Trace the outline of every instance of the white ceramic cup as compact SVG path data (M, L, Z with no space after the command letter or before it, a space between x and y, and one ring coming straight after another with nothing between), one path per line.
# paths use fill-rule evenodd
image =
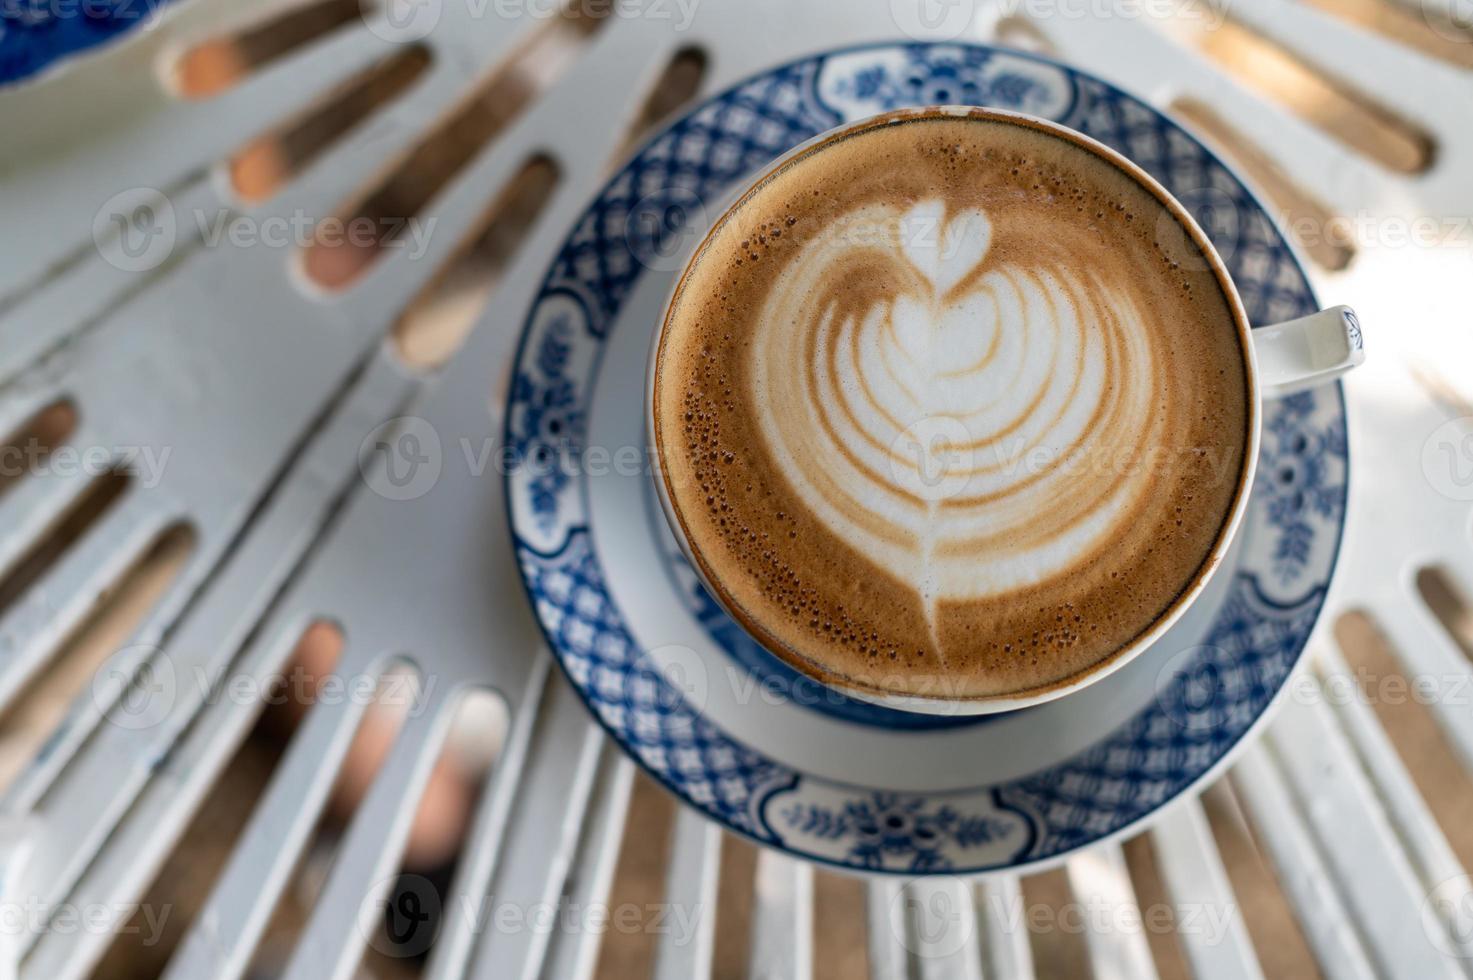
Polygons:
M1332 381L1364 361L1363 339L1356 315L1346 306L1336 306L1287 322L1250 329L1241 299L1221 257L1182 204L1145 171L1119 153L1089 137L1053 122L1017 112L962 106L941 106L897 111L850 123L822 134L788 151L737 192L700 241L676 282L672 298L718 227L768 178L795 159L853 131L938 115L1012 122L1060 136L1114 165L1159 199L1196 246L1223 287L1245 351L1249 385L1249 434L1244 467L1231 510L1200 575L1144 633L1089 669L1062 682L1017 694L970 698L949 696L942 682L934 695L901 694L856 687L789 658L778 658L848 696L894 709L931 714L984 714L1015 710L1062 697L1094 682L1125 665L1158 640L1205 590L1211 578L1223 565L1245 513L1257 463L1262 423L1262 401ZM680 546L713 597L739 623L751 632L748 615L733 605L690 540L673 505L658 451L654 479L665 516ZM656 367L670 323L670 304L667 300L663 321L654 338L647 364L645 419L649 445L655 446L653 396Z

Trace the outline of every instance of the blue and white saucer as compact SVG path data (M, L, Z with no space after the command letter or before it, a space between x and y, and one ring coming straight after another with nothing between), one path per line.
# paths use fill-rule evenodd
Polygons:
M663 304L689 246L733 186L790 147L841 123L902 106L953 103L1000 106L1050 118L1113 146L1152 173L1193 212L1227 261L1252 322L1271 324L1318 308L1300 265L1262 207L1223 163L1168 117L1104 82L1042 58L980 46L895 44L834 51L765 72L703 103L646 145L587 208L550 270L521 337L507 413L506 443L516 456L505 487L517 556L535 612L564 671L611 737L673 793L732 830L795 855L848 869L912 874L1023 870L1123 832L1218 771L1282 691L1320 612L1335 563L1344 517L1348 463L1344 406L1338 384L1267 404L1260 465L1248 515L1230 562L1184 619L1142 656L1088 689L1047 705L983 719L918 717L856 703L808 682L759 649L705 594L664 526L646 465L642 420L645 359Z
M0 3L0 87L28 80L90 50L114 41L151 22L162 6L172 0L95 0L64 4L39 0L6 0Z

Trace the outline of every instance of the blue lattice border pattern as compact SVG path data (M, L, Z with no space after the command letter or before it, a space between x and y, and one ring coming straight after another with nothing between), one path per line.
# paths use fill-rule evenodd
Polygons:
M904 793L839 784L796 770L735 740L688 705L641 653L606 585L604 564L591 544L584 481L508 478L507 499L523 578L549 643L573 683L607 731L672 791L731 828L804 857L854 868L895 872L976 871L1013 867L1059 854L1118 832L1177 795L1216 766L1262 716L1298 659L1323 602L1343 523L1347 463L1343 403L1333 387L1275 403L1266 414L1260 477L1245 526L1241 568L1209 636L1162 686L1152 704L1090 748L1056 766L1012 782L960 792ZM910 104L965 100L1048 115L1121 151L1159 179L1191 210L1223 254L1254 323L1301 316L1317 306L1302 270L1267 215L1235 176L1203 146L1152 108L1103 82L1041 58L979 46L908 44L864 47L806 59L762 74L706 102L651 141L606 187L576 226L553 265L521 338L507 414L507 443L526 455L581 450L603 344L639 274L674 255L688 230L677 222L639 222L651 200L687 213L798 143L843 121Z
M552 267L547 286L569 290L585 300L590 316L588 329L601 338L648 262L675 255L689 228L630 220L651 211L650 203L692 201L711 208L729 186L799 143L837 125L843 118L812 96L821 58L784 67L749 81L700 106L653 139L605 188L575 227Z
M755 802L767 793L796 784L798 773L726 737L687 704L680 694L655 671L627 631L604 583L602 567L593 553L586 530L578 530L561 553L546 558L525 547L518 548L520 566L537 615L566 673L604 726L643 764L682 796L730 826L771 843L776 841L755 819Z
M1030 857L1041 860L1093 842L1152 812L1181 793L1219 761L1265 710L1287 679L1313 627L1323 600L1323 589L1318 587L1296 604L1281 606L1264 595L1255 576L1240 574L1214 627L1190 664L1159 692L1154 703L1107 739L1065 763L998 790L1002 801L1041 814L1047 829Z

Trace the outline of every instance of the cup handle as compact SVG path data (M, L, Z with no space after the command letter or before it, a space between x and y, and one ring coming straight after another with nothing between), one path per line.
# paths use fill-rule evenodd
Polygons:
M1262 394L1266 397L1277 397L1297 392L1335 379L1364 361L1364 342L1358 318L1348 306L1336 306L1303 317L1250 331Z

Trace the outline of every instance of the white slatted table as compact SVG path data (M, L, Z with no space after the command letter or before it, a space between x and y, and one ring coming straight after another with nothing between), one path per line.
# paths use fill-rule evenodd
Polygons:
M803 52L896 35L917 22L904 3L706 0L656 16L610 18L424 209L437 225L422 258L389 250L359 287L333 298L305 288L281 249L192 243L185 223L174 259L143 278L115 268L90 244L94 214L123 187L164 189L180 215L232 206L251 219L325 214L407 148L479 78L547 25L538 4L499 6L444 0L424 74L259 207L232 202L220 164L249 138L300 113L369 66L401 52L376 13L281 56L213 99L179 100L159 84L159 62L188 43L271 17L269 5L179 0L157 26L35 88L0 95L0 434L60 397L77 407L76 445L168 447L173 458L155 487L133 486L0 616L0 698L16 699L119 575L162 529L186 521L197 537L188 565L9 788L5 899L115 909L115 926L160 866L259 711L251 700L208 700L191 678L228 669L265 680L279 671L306 623L325 617L346 636L339 672L378 676L390 655L407 655L434 678L349 826L285 972L300 979L352 976L364 945L364 896L384 896L460 692L484 685L504 695L511 721L445 902L489 896L525 905L599 902L609 892L634 776L541 652L511 560L498 482L448 468L431 493L403 502L370 492L358 470L360 444L384 420L411 413L442 431L490 438L500 430L501 379L487 379L487 365L504 365L536 284L581 206L612 166L649 88L677 49L698 47L708 58L701 93ZM1465 283L1472 270L1473 75L1300 2L1236 0L1232 16L1355 83L1432 136L1436 151L1425 174L1395 174L1234 80L1185 41L1178 24L1100 5L1014 5L1033 28L1021 32L1009 6L963 1L930 12L969 14L966 38L1023 37L1159 103L1201 102L1330 209L1381 229L1426 215L1445 220L1437 243L1407 248L1370 239L1344 271L1315 270L1325 295L1355 305L1372 328L1370 365L1349 382L1355 463L1350 524L1329 622L1346 609L1370 610L1412 674L1440 679L1445 694L1428 707L1464 766L1473 763L1473 705L1450 694L1470 664L1417 592L1416 571L1436 564L1473 595L1470 508L1463 484L1428 468L1443 438L1458 465L1457 408L1426 382L1429 370L1473 395ZM1335 977L1473 975L1466 871L1369 705L1319 696L1353 673L1324 629L1310 679L1233 772L1231 783L1322 973ZM176 978L241 976L323 807L364 705L317 705L297 733L168 974ZM1018 917L1029 883L1003 879L868 885L866 945L874 977L1014 977L1034 972L1034 949ZM406 371L382 342L399 316L535 149L559 168L555 194L509 262L467 345L437 374ZM1162 884L1175 907L1224 913L1221 933L1182 930L1179 947L1193 976L1259 976L1260 963L1202 805L1186 800L1151 831ZM432 976L593 976L599 937L586 931L486 931L466 916L448 916L428 966ZM756 862L747 965L752 978L812 975L813 871L772 853ZM24 553L86 489L85 479L53 473L26 479L0 498L0 569ZM667 902L717 908L719 834L682 811L671 834ZM108 948L110 928L6 935L23 977L82 977ZM1076 902L1118 909L1137 903L1124 851L1115 845L1070 859L1066 879ZM101 723L123 677L163 656L172 667L171 689L145 725ZM1146 977L1159 969L1142 930L1091 930L1084 944L1096 977ZM713 969L715 917L684 942L658 936L652 969L661 978L703 976Z

